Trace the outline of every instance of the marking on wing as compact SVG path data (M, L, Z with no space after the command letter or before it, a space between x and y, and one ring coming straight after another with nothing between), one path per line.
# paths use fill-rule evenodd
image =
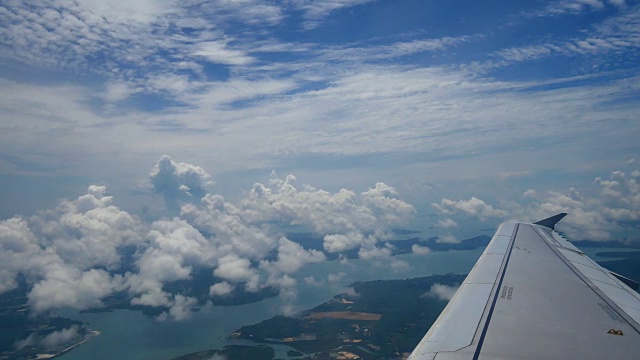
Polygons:
M513 286L505 285L502 288L500 297L501 299L512 300L513 290L514 289Z
M474 341L478 337L492 300L498 288L498 278L516 226L514 223L504 223L499 227L491 241L464 282L453 298L411 354L409 359L421 359L439 357L445 357L458 356L456 352L473 345Z

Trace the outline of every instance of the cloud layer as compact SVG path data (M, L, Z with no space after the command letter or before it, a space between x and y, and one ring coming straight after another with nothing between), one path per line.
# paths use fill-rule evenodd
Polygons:
M608 178L596 177L591 186L582 191L573 186L566 190L545 190L529 189L522 193L522 199L502 199L497 207L475 197L465 200L454 200L443 198L440 203L432 203L433 208L447 218L439 219L437 225L447 232L456 228L455 223L450 217L463 215L467 219L498 224L503 221L511 220L520 221L536 221L563 212L570 214L557 227L572 240L583 240L606 241L611 240L640 241L637 231L640 227L640 170L634 168L635 161L628 161L626 171L613 171ZM447 239L452 235L446 234L440 239Z
M306 264L326 261L323 251L305 248L285 237L282 227L296 225L325 236L324 248L329 251L340 251L360 247L369 252L385 252L376 247L378 241L389 239L392 227L404 224L415 211L412 206L398 199L396 190L382 183L360 194L345 189L333 194L307 185L297 188L292 174L283 179L273 175L269 184L257 184L236 204L229 203L220 195L207 192L212 177L201 168L187 163L177 163L164 155L150 173L153 191L162 194L168 206L179 208L179 216L147 223L115 206L105 186L91 185L85 194L72 201L64 200L54 209L43 211L29 218L15 217L0 222L1 293L16 288L21 277L28 285L29 306L37 314L60 308L86 309L103 306L102 299L118 292L129 293L131 304L167 308L161 318L183 319L189 316L192 308L203 304L197 298L168 290L166 285L179 281L190 281L197 272L209 272L216 279L206 286L210 297L230 295L239 285L251 293L267 287L279 289L283 295L295 299L296 280L290 276Z

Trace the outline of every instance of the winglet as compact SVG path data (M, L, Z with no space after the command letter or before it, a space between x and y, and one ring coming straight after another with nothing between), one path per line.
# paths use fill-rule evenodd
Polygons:
M554 230L555 225L567 215L567 213L561 213L550 217L536 222L533 224L545 226L553 230Z

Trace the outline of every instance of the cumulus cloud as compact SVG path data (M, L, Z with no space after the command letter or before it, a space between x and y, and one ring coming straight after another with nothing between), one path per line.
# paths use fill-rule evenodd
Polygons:
M42 336L38 335L36 332L32 332L27 338L18 341L13 345L18 351L27 346L41 346L47 349L57 349L61 346L69 344L73 340L81 340L82 336L79 332L79 327L76 325L73 326L49 333L49 334Z
M176 294L172 302L168 311L162 313L158 318L159 321L172 320L179 321L189 319L192 314L192 310L198 303L197 299L191 297L187 297L180 294Z
M436 226L447 229L448 228L453 228L458 226L458 223L452 219L448 218L444 218L446 219L441 219L437 222Z
M570 214L557 226L570 238L574 240L611 240L617 237L627 238L638 241L637 228L640 221L640 187L638 183L640 172L631 169L631 174L621 171L613 171L608 178L596 177L594 182L597 186L597 192L581 191L573 187L565 191L529 192L534 201L525 206L516 206L513 211L521 216L536 220L561 212Z
M411 268L410 264L407 262L403 260L393 259L390 264L390 267L395 270L401 270L405 271Z
M413 246L412 244L412 253L416 254L421 255L427 254L431 252L431 250L429 247L417 245L418 244L414 244Z
M106 191L106 186L91 185L85 194L72 201L63 201L54 209L41 212L29 219L30 229L39 240L42 246L55 248L55 253L65 261L81 269L86 269L96 266L103 266L107 268L119 268L120 257L117 250L123 246L136 244L141 240L143 227L138 219L112 205L113 197L105 195Z
M453 235L449 234L445 234L445 235L439 235L436 241L438 243L446 243L451 244L458 243L461 241L458 239Z
M447 215L451 214L455 211L459 211L469 216L483 220L494 217L497 218L505 218L508 214L506 211L494 208L492 205L488 204L484 201L475 197L472 197L468 200L454 200L443 198L440 203L433 203L432 206L440 212Z
M119 250L125 246L137 244L144 240L144 227L138 219L112 205L112 197L106 195L106 186L93 185L88 188L87 193L72 201L62 201L56 208L41 212L29 218L14 217L0 222L0 259L2 263L0 270L1 285L0 293L16 287L18 275L22 275L29 284L28 304L36 312L43 312L62 307L69 307L77 309L102 306L101 299L123 287L123 277L109 272L121 267L121 257Z
M45 336L40 340L41 344L48 348L54 348L63 344L67 343L73 339L79 336L78 331L79 330L78 326L72 326L61 330L55 331Z
M113 276L103 270L91 269L82 273L76 268L60 263L48 265L44 279L34 284L28 295L28 305L37 313L67 307L79 310L94 307L102 307L101 299L121 288L122 282L120 276Z
M306 265L327 260L322 251L307 249L286 237L280 225L295 225L323 235L323 250L336 252L357 249L361 258L390 258L392 246L380 246L380 241L391 236L391 230L406 222L415 211L412 206L399 199L396 190L382 182L359 194L345 189L332 193L307 185L299 186L294 176L278 177L274 174L268 184L257 184L234 204L218 194L207 193L208 173L194 165L175 162L164 156L152 172L157 190L167 188L186 192L174 197L180 210L177 217L144 223L138 218L118 208L104 185L91 185L85 194L30 217L16 217L0 221L0 293L16 288L18 278L22 277L28 284L28 306L38 314L61 308L83 309L101 307L104 298L117 292L127 292L132 304L165 308L161 319L186 319L199 304L197 299L165 285L178 281L190 281L196 271L208 272L216 278L205 290L211 297L228 295L241 285L249 292L269 287L278 289L286 304L282 311L293 311L298 292L295 274ZM613 171L608 177L597 177L592 185L598 189L590 194L576 190L544 192L531 189L525 193L526 205L507 203L499 209L476 197L458 201L445 198L432 206L447 217L437 223L444 229L456 227L450 215L464 215L482 220L504 217L508 209L513 217L539 219L562 211L572 215L561 223L565 232L573 239L605 240L640 224L640 170ZM343 281L347 273L329 274L326 280L307 277L305 283L313 285ZM391 269L405 269L408 265L405 261L389 259ZM429 248L415 244L412 248L414 254L428 254ZM454 236L447 234L439 237L438 242L458 242ZM443 289L434 286L432 295L444 298ZM126 261L123 256L125 247L134 252Z
M347 275L345 272L338 272L340 273L331 274L327 275L327 280L332 283L334 283L342 281Z
M367 246L361 247L358 252L358 256L363 259L370 259L378 257L390 257L392 253L392 250L386 247Z
M573 186L565 191L554 190L544 191L529 189L523 193L523 202L501 201L501 208L497 208L476 197L472 197L468 200L451 200L444 197L440 203L431 204L439 213L448 217L454 215L463 215L483 221L490 219L506 220L507 217L525 221L536 221L563 212L570 214L557 227L572 240L586 240L603 241L617 239L640 240L636 232L640 224L640 171L634 168L635 162L626 160L627 171L612 171L608 177L596 177L592 186L585 185L583 190ZM438 242L459 242L456 238L449 234L439 237ZM438 224L445 221L440 219Z
M326 234L324 238L324 249L330 252L340 252L362 246L372 247L378 240L391 238L390 229L406 223L416 210L411 205L397 198L398 194L395 189L383 183L377 183L375 187L359 194L343 189L334 194L306 185L299 189L295 184L297 180L292 174L282 179L274 175L268 186L261 184L255 184L248 197L241 205L254 217L254 221L277 221L285 224L306 226L319 234Z
M41 246L37 243L37 239L29 227L28 223L25 219L17 218L13 218L0 221L0 293L15 289L18 285L16 280L18 273L28 272L32 271L31 267L26 265L32 260L39 256L42 251Z
M167 206L171 209L179 209L179 202L196 201L207 194L207 187L212 186L213 182L212 177L204 170L201 167L182 162L175 162L169 156L163 155L149 174L153 187L153 191L162 194L166 202Z
M306 250L300 245L282 237L279 242L277 260L274 262L265 261L261 263L261 267L267 269L272 272L278 272L286 274L291 274L300 269L303 265L308 264L321 262L327 260L323 252L315 250Z
M445 301L448 301L452 299L459 287L460 286L452 286L441 284L433 284L429 291L422 295L423 297L427 297Z
M220 296L224 296L230 294L235 288L234 286L229 283L225 281L223 282L217 283L209 287L209 294L211 297Z
M219 264L213 274L221 278L235 282L245 282L257 276L256 270L252 268L251 261L245 258L241 258L236 255L228 255L220 259Z
M215 279L206 289L210 297L229 295L240 285L247 291L276 288L291 310L297 295L297 281L292 275L308 264L326 261L326 255L320 250L307 249L286 237L280 225L297 225L324 236L324 250L341 251L358 248L361 258L386 257L391 255L391 248L379 245L379 241L390 237L394 228L406 222L415 211L411 205L399 199L396 190L382 182L359 194L349 190L332 193L306 185L297 187L295 177L290 175L282 179L274 175L268 184L257 184L236 203L229 202L221 195L208 192L212 177L200 167L186 163L178 163L163 155L150 174L154 192L162 194L170 207L178 210L175 217L146 222L118 208L104 185L90 185L86 193L73 200L63 200L55 208L40 212L30 218L16 217L0 222L0 293L15 289L21 276L28 286L28 306L38 314L61 308L84 309L102 307L104 298L118 292L128 294L131 305L158 307L166 309L160 319L185 320L198 305L198 299L168 284L191 281L195 274L210 273ZM341 281L345 273L328 276L329 282ZM401 261L389 264L397 269L407 266ZM304 281L311 284L321 282L311 278Z
M325 281L316 279L314 276L306 276L308 277L304 277L303 280L306 284L314 286L320 286L324 285L324 282Z
M344 293L344 295L348 298L352 299L356 299L360 297L360 293L359 293L352 287L348 287Z

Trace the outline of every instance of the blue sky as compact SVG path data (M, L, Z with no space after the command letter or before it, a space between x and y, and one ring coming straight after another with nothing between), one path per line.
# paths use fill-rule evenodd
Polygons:
M486 1L283 0L153 1L4 1L0 6L0 206L6 240L15 236L43 251L58 238L41 226L44 220L88 230L85 220L121 235L104 256L86 264L74 264L63 250L58 260L81 281L95 266L116 265L117 250L138 234L148 251L163 248L153 239L173 226L205 231L206 217L249 229L248 239L268 239L266 248L297 253L272 235L284 230L259 231L261 220L306 227L327 235L325 248L335 250L361 245L365 257L386 255L376 244L394 227L413 227L454 242L509 219L534 220L563 211L571 213L562 229L573 238L637 240L640 205L639 175L640 2L628 0ZM282 279L293 267L246 268L247 261L258 261L262 253L245 253L240 248L197 260L223 273L229 264L239 265L245 272L221 278L238 282L256 281L255 286ZM132 295L146 294L160 303L185 306L189 300L167 297L152 286L187 274L186 270L161 279L127 285ZM110 277L104 295L124 282ZM304 262L322 261L315 254L299 253ZM144 278L144 253L140 253L139 276Z
M639 5L637 1L481 1L418 2L412 1L260 1L162 2L150 1L71 2L10 1L3 4L0 34L2 137L0 171L7 199L26 198L30 201L5 201L2 206L3 217L51 206L58 198L78 195L90 183L107 184L126 208L139 212L140 193L148 189L147 172L163 154L201 166L215 177L219 191L233 197L268 177L270 171L297 175L303 182L336 191L343 187L363 190L381 180L392 185L419 207L444 197L512 197L529 189L567 189L625 169L628 160L637 158L638 104ZM422 187L423 182L435 182L440 188L427 195ZM499 188L489 186L506 177L512 180Z

